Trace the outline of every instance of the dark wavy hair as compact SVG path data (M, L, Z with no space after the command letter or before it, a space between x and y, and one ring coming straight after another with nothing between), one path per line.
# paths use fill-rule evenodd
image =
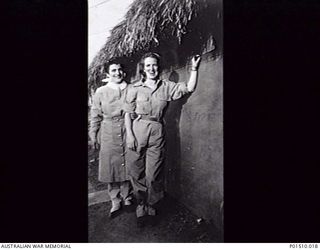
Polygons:
M145 81L146 79L146 75L144 71L144 60L147 58L153 58L157 60L158 66L158 68L159 76L162 70L161 63L161 56L158 54L153 52L149 52L145 54L144 54L141 59L139 63L139 72L141 76L142 81Z
M124 69L124 62L122 58L120 57L114 57L110 59L103 65L105 73L109 73L109 71L110 65L115 64L119 65L123 68L121 69Z

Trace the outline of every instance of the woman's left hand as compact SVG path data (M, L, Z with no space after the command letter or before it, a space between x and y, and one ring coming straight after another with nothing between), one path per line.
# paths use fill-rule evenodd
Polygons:
M197 55L193 57L191 61L192 65L192 69L193 69L197 70L199 66L201 58L200 55Z
M127 134L126 143L127 147L131 150L135 151L136 149L136 144L137 146L136 140L134 136L130 134Z

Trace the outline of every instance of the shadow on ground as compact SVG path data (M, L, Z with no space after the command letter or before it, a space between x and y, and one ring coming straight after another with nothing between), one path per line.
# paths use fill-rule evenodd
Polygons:
M143 228L137 228L135 214L134 212L122 212L115 218L111 219L107 216L111 206L111 202L107 202L89 206L89 242L113 243L117 242L130 243L147 242L154 243L172 243L213 242L222 242L222 237L218 233L213 224L200 219L196 217L182 205L170 198L166 198L160 208L159 217L159 222L154 226L149 225Z

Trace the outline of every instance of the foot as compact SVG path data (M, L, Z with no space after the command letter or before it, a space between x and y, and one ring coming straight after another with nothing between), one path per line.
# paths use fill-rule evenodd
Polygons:
M131 200L132 199L125 199L124 202L124 206L131 206L133 204Z
M117 216L119 211L120 211L121 207L121 203L120 202L116 202L112 201L112 205L109 215L110 218L113 218Z
M123 202L124 211L128 213L134 212L135 210L135 206L132 205L134 204L132 200L133 199L128 198L130 199L125 199Z
M156 216L156 209L153 207L149 205L148 204L147 211L148 215L151 216Z
M138 204L136 208L136 214L137 218L144 217L149 214L147 214L147 209L146 205L145 205L141 203L142 204Z

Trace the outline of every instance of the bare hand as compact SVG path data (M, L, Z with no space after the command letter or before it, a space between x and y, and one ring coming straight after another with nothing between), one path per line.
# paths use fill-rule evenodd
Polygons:
M136 149L136 145L137 145L135 137L133 135L131 136L127 136L126 140L126 144L129 149L135 151Z
M200 55L196 55L192 58L191 62L192 64L192 68L194 69L198 69L201 59Z

